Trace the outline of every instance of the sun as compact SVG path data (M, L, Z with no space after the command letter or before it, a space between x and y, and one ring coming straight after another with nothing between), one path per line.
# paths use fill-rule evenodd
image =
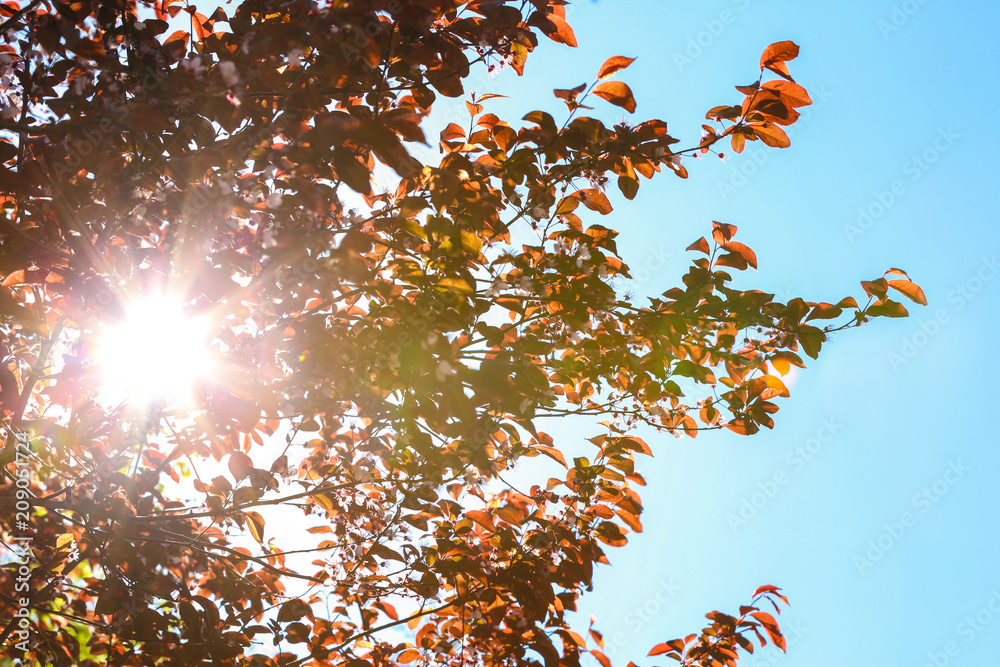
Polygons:
M210 378L212 371L211 331L207 317L195 314L182 300L165 295L153 295L125 304L123 318L97 333L93 357L99 376L99 395L109 402L119 403L126 400L134 405L147 405L157 401L173 404L184 404L193 400L193 390L198 381Z

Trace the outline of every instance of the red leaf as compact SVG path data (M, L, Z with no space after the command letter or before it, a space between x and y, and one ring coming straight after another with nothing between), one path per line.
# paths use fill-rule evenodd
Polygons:
M654 656L661 655L673 652L679 652L677 645L680 640L674 640L672 641L658 644L651 649L647 655L648 656Z
M602 652L593 648L590 652L598 661L604 667L612 667L611 663L607 656Z
M784 652L786 648L786 643L784 638L775 619L771 615L766 612L760 611L749 614L754 618L760 621L772 642Z
M775 596L787 604L788 604L787 598L783 594L779 593L781 589L772 585L762 585L754 592L753 597L755 598L763 594L770 594Z

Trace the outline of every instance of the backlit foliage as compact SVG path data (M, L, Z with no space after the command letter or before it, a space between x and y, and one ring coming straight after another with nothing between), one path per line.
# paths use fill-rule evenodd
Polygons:
M657 449L631 434L639 423L682 436L721 428L747 435L772 427L789 369L817 355L830 332L906 312L890 290L922 303L923 295L901 270L862 284L867 300L818 303L733 287L732 274L758 265L754 252L735 239L736 226L718 223L689 248L693 260L680 285L641 303L620 294L630 270L618 255L608 188L632 199L649 178L688 177L685 158L758 140L778 148L810 97L786 68L799 47L782 41L763 52L759 80L708 113L700 145L682 146L657 119L607 125L586 112L609 103L632 113L637 101L621 77L631 58L610 57L590 84L554 92L568 109L505 120L490 111L491 95L465 89L469 73L504 67L521 74L541 38L576 46L562 0L248 0L211 10L176 2L21 1L0 3L0 333L3 337L2 404L8 434L0 502L5 539L14 534L18 475L29 481L33 536L30 589L15 594L16 566L0 569L0 635L8 654L38 665L578 665L586 651L607 667L599 632L584 638L570 627L570 615L607 551L642 529L637 458ZM108 399L94 349L133 304L165 294L211 324L213 372L197 379L191 403ZM713 612L703 633L659 645L651 651L690 665L727 665L766 641L785 646L776 623L760 604L784 600L774 587L762 587L736 617ZM595 436L583 444L540 430L543 417L591 414ZM516 489L504 479L518 460L540 456L560 474ZM466 100L467 119L427 135L444 98ZM31 637L21 642L12 616L22 595L31 612ZM33 442L28 466L16 465L14 432L24 430Z

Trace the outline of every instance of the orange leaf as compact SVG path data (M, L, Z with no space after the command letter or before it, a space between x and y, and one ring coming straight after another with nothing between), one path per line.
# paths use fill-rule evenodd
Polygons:
M751 616L760 621L772 642L784 652L786 649L786 642L781 632L775 619L770 614L760 611L750 613Z
M249 456L242 452L236 451L231 454L228 466L230 471L238 482L250 474L254 468L253 463Z
M892 288L900 292L906 296L911 300L921 305L926 306L928 305L926 298L922 289L914 283L907 280L889 280L888 285Z
M805 106L812 104L812 101L806 90L801 86L793 82L787 81L776 80L763 83L761 88L775 92L794 107Z
M885 276L894 275L898 275L908 280L911 280L907 273L903 270L898 268L890 268L882 275Z
M636 533L640 533L643 532L643 527L638 517L632 513L622 509L615 509L614 511L617 516Z
M485 528L492 532L496 532L496 527L490 514L481 510L470 510L466 512L466 516Z
M791 41L784 41L770 44L762 54L760 65L761 70L766 68L791 81L792 79L788 71L787 67L784 63L797 57L799 51L799 47Z
M762 55L760 63L761 69L775 62L785 62L795 59L799 53L799 47L793 41L784 41L773 43L766 48Z
M744 134L738 132L734 132L731 137L731 144L734 152L738 153L742 153L745 147L745 142L746 140Z
M601 98L625 109L630 113L635 111L636 105L632 92L626 84L618 81L608 81L598 85L593 89L593 93Z
M532 447L537 450L548 456L561 464L568 469L568 466L564 457L563 453L559 450L553 447L537 444Z
M755 598L765 593L775 596L787 604L788 604L788 600L784 595L780 593L781 588L771 585L762 585L754 592L753 597Z
M777 353L769 360L774 369L782 375L787 375L793 365L801 368L805 368L805 364L801 360L795 353L787 351L783 351Z
M614 56L607 59L601 67L598 74L598 79L602 80L611 76L617 72L627 68L636 59L620 56Z
M398 614L394 606L384 601L377 601L373 603L375 607L380 609L390 618L395 621L399 620Z
M880 302L885 299L888 287L887 281L883 278L880 278L873 281L861 281L861 285L865 292L870 296L878 298Z
M210 35L214 34L213 25L214 22L210 21L207 17L195 11L192 15L195 29L198 39L203 41Z
M813 319L833 319L840 316L842 313L842 309L838 306L821 302L816 304L804 321L809 321Z
M401 652L396 661L400 664L407 664L421 658L421 652L414 648L410 648Z
M554 41L565 44L571 47L577 47L577 41L574 32L567 22L562 18L554 14L549 14L545 18L555 26L555 30L546 33L547 36Z
M464 129L455 123L451 123L441 132L440 136L442 141L450 141L458 139L464 139L466 135Z
M676 651L675 647L671 645L674 642L665 642L655 645L649 652L646 656L654 656L661 655Z
M596 188L589 188L580 190L570 196L577 198L588 208L605 215L612 212L612 207L606 195Z
M28 282L25 270L16 270L8 275L4 280L2 284L5 287L15 285L24 284Z
M900 303L887 299L868 308L867 314L872 317L877 317L881 316L899 318L908 316L908 312L904 306Z
M781 128L774 124L766 123L757 124L749 126L753 133L763 141L767 145L772 147L785 148L790 146L790 141L787 135Z
M265 523L263 518L258 512L248 511L243 514L247 520L247 526L255 540L259 543L263 545L263 534Z
M746 262L749 265L755 269L757 269L757 259L755 253L747 246L738 242L729 241L720 245L721 247L728 252L734 252L740 255Z
M586 88L586 84L585 83L571 89L554 89L553 92L556 97L562 99L568 103L573 102L575 103L576 99Z
M604 667L612 667L611 663L607 656L602 652L593 648L590 652L599 663Z
M714 240L721 245L730 241L738 230L738 227L734 225L712 221L713 231L712 235Z
M696 241L686 248L686 251L699 251L707 255L710 254L710 248L705 238L702 237Z
M611 546L623 546L627 543L627 539L621 527L609 521L603 521L598 527L596 531L596 536L602 541Z
M727 423L726 427L737 434L746 436L755 434L759 431L759 427L753 422L745 418L741 417L732 420Z

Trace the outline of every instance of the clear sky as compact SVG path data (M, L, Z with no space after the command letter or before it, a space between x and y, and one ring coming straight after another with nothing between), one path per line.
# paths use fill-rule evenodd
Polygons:
M742 99L731 86L756 80L760 53L770 42L791 39L802 47L791 74L812 93L814 104L791 132L792 148L764 150L759 141L731 160L688 161L689 181L667 175L644 184L634 203L617 196L611 224L622 232L618 246L633 269L646 268L647 279L632 288L640 295L658 294L677 283L688 263L683 247L710 231L711 219L740 226L738 238L756 251L761 269L742 284L812 301L862 295L858 280L877 278L888 267L902 267L923 287L931 305L910 307L911 319L882 321L838 335L798 378L771 431L748 439L722 433L691 440L644 432L657 457L640 463L650 485L644 491L646 531L622 549L608 549L612 565L599 568L594 592L585 596L581 627L594 612L616 665L670 662L643 656L651 645L701 629L706 611L734 611L761 583L782 586L793 605L784 615L790 654L758 653L743 665L876 666L995 665L995 645L1000 636L1000 571L997 567L1000 451L993 425L997 362L984 358L995 342L1000 286L997 168L989 149L975 138L1000 103L997 85L999 4L923 0L820 3L738 0L686 3L645 0L581 1L569 8L580 49L546 43L531 57L523 80L508 71L472 79L476 91L510 94L490 108L506 119L535 108L566 112L550 91L591 80L605 57L621 54L639 59L618 77L630 84L638 102L635 120L659 116L687 146L698 138L705 110ZM613 122L621 110L601 103L595 113Z

